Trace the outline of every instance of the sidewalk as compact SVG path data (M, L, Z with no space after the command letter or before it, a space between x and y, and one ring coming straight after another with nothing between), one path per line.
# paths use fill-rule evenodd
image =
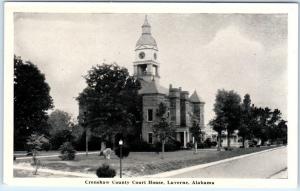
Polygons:
M59 154L53 154L51 155L42 155L35 157L38 158L47 158L54 157L58 157L61 155ZM17 157L16 160L28 159L32 159L32 156L26 156L22 157ZM80 152L76 153L76 155L84 155L87 153L85 152ZM99 154L99 151L95 151L94 152L90 152L87 154ZM17 154L17 155L21 155L19 154ZM16 157L16 153L15 155Z
M68 176L72 176L86 178L97 178L96 174L91 174L76 172L61 171L59 170L46 169L42 167L41 166L38 170L38 172L41 172L55 174ZM13 166L14 170L19 170L34 171L34 167L25 165L18 164Z
M144 176L145 178L150 177L157 177L161 178L166 177L171 177L176 176L180 174L183 174L188 173L194 171L198 171L198 170L206 168L215 166L233 161L237 161L239 159L243 159L252 156L260 155L261 154L266 153L280 149L284 148L286 146L281 146L283 147L279 147L262 151L248 154L238 156L217 161L203 164L193 166L176 170L170 171L152 175Z

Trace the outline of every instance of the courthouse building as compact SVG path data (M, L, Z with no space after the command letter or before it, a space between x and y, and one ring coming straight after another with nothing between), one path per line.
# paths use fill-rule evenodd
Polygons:
M135 61L133 62L134 70L134 75L141 83L141 88L138 93L142 95L143 107L142 136L141 134L142 139L150 144L154 144L156 140L153 131L153 127L158 121L156 114L160 103L164 103L168 109L168 114L169 118L176 127L176 135L175 139L180 142L184 148L186 147L188 142L193 141L193 138L190 132L190 128L192 125L192 116L198 118L199 123L202 130L204 129L204 102L198 95L196 91L190 96L188 91L184 91L181 87L176 88L171 85L167 88L160 85L159 80L164 75L160 73L161 62L159 62L158 47L156 42L151 33L151 28L146 15L144 23L142 26L142 33L136 44L135 51ZM79 118L82 119L86 106L79 102Z
M140 80L142 87L139 92L143 98L143 110L142 133L142 139L150 144L155 143L155 138L153 132L153 126L157 121L156 112L160 103L163 102L168 108L169 119L176 125L176 140L181 142L182 147L186 147L187 143L194 140L190 132L190 128L192 125L192 116L197 117L199 121L201 129L204 129L204 102L198 95L195 90L191 96L188 91L184 91L181 87L176 88L171 85L167 88L160 85L159 80L164 75L160 73L160 67L163 67L164 63L159 63L158 47L156 42L151 33L151 28L146 15L144 23L142 26L142 33L136 44L135 51L135 61L133 62L134 68L134 76Z

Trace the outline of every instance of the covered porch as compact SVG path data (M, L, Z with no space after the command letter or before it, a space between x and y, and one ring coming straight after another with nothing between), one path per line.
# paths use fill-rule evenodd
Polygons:
M187 143L191 141L192 140L192 136L189 130L189 128L185 127L187 128L184 128L180 127L182 128L177 128L176 131L176 141L179 141L181 144L182 148L187 148Z

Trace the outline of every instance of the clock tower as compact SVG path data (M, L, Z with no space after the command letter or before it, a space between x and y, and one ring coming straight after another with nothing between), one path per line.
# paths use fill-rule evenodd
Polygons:
M146 14L144 23L142 26L142 34L138 41L137 41L135 49L135 53L134 70L134 76L147 82L156 81L158 82L159 78L160 78L159 73L159 64L157 60L158 58L158 50L156 42L154 38L152 37L151 32L151 27L149 23L148 22L147 16Z

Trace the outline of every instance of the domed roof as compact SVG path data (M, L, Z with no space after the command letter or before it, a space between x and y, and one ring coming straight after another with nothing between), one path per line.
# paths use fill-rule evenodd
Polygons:
M150 35L152 34L142 34L142 35L139 39L136 44L136 47L143 45L149 45L157 47L157 45L155 39Z
M146 14L144 24L142 26L142 34L138 41L137 40L136 47L138 47L144 45L148 45L153 46L157 48L157 45L155 39L152 37L151 32L151 27L149 23L148 22L147 16Z

